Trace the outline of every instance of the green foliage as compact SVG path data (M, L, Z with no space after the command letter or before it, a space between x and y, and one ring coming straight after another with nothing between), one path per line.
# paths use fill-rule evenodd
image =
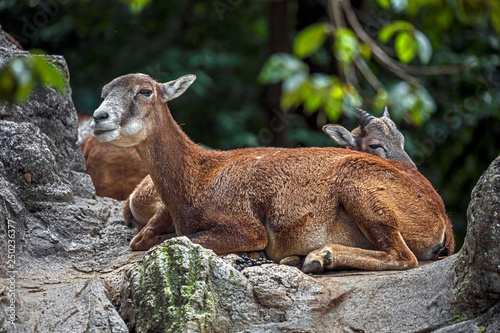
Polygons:
M379 32L379 40L384 43L388 41L398 32L410 32L415 30L414 26L410 23L405 21L396 21L389 24L382 28Z
M293 48L293 52L297 57L301 58L305 58L318 51L323 45L330 31L330 25L327 23L319 23L309 26L298 33L294 41Z
M127 5L132 13L137 14L141 12L144 8L145 6L151 2L151 0L119 0L121 1Z
M351 64L354 59L359 55L360 45L356 36L354 32L347 28L340 28L336 30L335 34L334 53L337 59L342 63L346 65Z
M389 0L377 0L377 2L381 7L386 9L390 7L391 3L391 1Z
M467 320L467 317L463 314L461 314L457 309L457 313L454 316L454 320L453 322L454 324L462 322Z
M417 46L414 38L412 34L406 31L404 31L397 34L395 41L395 49L398 57L400 61L404 63L408 63L412 61L415 55L415 50Z
M384 43L387 42L395 35L395 51L400 61L407 64L411 62L418 53L419 60L424 64L428 64L432 55L432 45L426 35L420 31L415 29L413 25L409 22L400 20L391 23L382 28L379 32L379 40Z
M66 93L67 89L65 82L65 78L61 70L52 63L39 52L36 54L31 54L24 56L14 57L0 68L0 101L6 101L10 103L18 103L26 101L35 87L39 85L45 88L52 88L61 93Z
M418 31L414 31L414 37L417 45L416 46L418 54L420 61L424 64L428 64L430 61L432 56L432 52L433 52L431 43L427 36L420 31L416 30Z
M361 106L361 99L359 94L353 86L343 85L337 77L321 74L309 74L309 69L308 65L299 59L284 53L272 55L264 65L258 77L260 83L272 83L283 82L282 89L281 105L284 109L289 110L297 107L302 104L305 111L311 113L321 108L329 121L337 121L341 114L344 107L352 108Z
M436 111L436 104L433 98L425 88L424 86L415 87L405 82L400 82L391 86L388 91L388 98L391 102L391 114L393 119L400 120L405 116L415 124L420 125L429 119L432 113ZM400 96L405 96L405 98L400 98Z
M292 83L287 83L288 91L296 90L295 84L293 82L297 80L296 77L307 73L308 66L299 59L286 53L279 53L271 56L269 59L264 65L258 77L258 81L263 84L266 83L276 83L282 81L286 82L291 79Z
M266 116L260 104L256 75L259 71L265 55L266 37L265 3L248 3L221 0L232 10L225 11L222 20L212 2L202 2L191 0L176 2L152 1L138 13L132 13L129 7L118 1L96 1L76 0L59 4L56 14L48 17L45 25L35 26L36 20L44 10L41 5L28 7L17 1L8 4L0 13L0 24L27 49L34 47L42 49L51 54L63 55L68 64L71 77L72 97L78 112L89 114L98 107L100 100L100 91L103 85L120 75L137 72L149 74L158 81L167 81L188 73L197 74L197 79L183 97L171 103L171 109L177 122L189 124L185 129L194 140L212 147L234 148L244 144L240 139L254 137L265 126ZM224 126L218 122L221 114L236 127ZM246 140L254 145L263 144L255 140ZM239 118L244 113L246 118Z

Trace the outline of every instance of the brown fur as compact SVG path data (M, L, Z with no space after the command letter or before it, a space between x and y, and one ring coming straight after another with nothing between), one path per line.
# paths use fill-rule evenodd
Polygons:
M340 145L345 146L349 149L357 150L394 160L399 160L414 165L413 161L404 150L404 138L390 118L387 107L382 117L378 118L370 115L361 109L357 109L356 117L360 125L351 132L344 128L338 125L330 124L323 127L324 132ZM133 193L127 200L124 206L123 212L125 224L129 226L134 225L140 229L155 215L154 207L164 208L157 192L150 177L148 175L136 188ZM134 241L131 243L132 249L137 249Z
M207 151L194 144L174 121L165 102L180 95L194 79L187 76L165 84L159 84L146 76L133 74L115 79L103 89L104 102L94 113L94 135L100 140L123 146L135 145L148 170L166 208L167 221L171 220L177 235L187 235L192 241L221 254L242 251L264 250L271 259L278 261L290 256L306 256L305 271L344 268L356 268L373 270L388 269L407 269L418 266L417 259L426 260L436 258L442 251L451 254L454 248L452 229L441 199L432 186L416 169L403 162L392 161L360 152L333 148L300 148L290 149L268 148L243 149L228 151ZM160 232L165 232L167 222L158 218L152 218L133 240L138 248L154 245ZM150 90L152 94L146 96L141 93Z
M148 172L136 150L133 148L121 148L108 143L101 143L90 135L80 146L86 161L86 172L91 176L97 195L112 198L119 200L125 200L140 182L148 173Z

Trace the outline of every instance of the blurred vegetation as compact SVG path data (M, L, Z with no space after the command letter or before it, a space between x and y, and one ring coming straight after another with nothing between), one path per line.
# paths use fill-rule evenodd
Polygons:
M67 92L66 79L61 70L51 63L49 59L43 55L39 50L32 53L22 56L15 57L0 67L0 101L6 101L10 103L21 103L27 100L32 91L39 86L46 88L53 88L63 94Z
M115 77L132 72L145 72L159 81L167 81L187 73L196 73L198 80L183 97L170 103L174 117L194 140L216 148L226 149L277 143L269 134L284 137L288 146L321 146L334 144L319 130L326 122L338 122L352 130L356 125L352 117L357 106L379 115L386 106L407 139L406 148L423 174L431 181L443 198L452 218L459 241L465 232L466 211L472 188L492 160L499 155L500 118L500 3L496 0L393 0L361 1L306 0L295 2L225 0L203 1L181 1L121 0L102 2L82 0L15 1L3 0L0 4L0 24L27 49L36 48L64 56L70 69L73 100L80 113L90 114L100 103L100 88ZM266 108L264 99L271 86L280 88L279 104L286 114ZM286 19L284 31L277 31L273 20L280 9ZM286 46L278 53L273 45L278 40ZM26 71L36 73L33 65L24 64ZM9 68L12 77L17 78L11 64ZM26 92L20 91L19 100L25 98ZM275 126L276 119L286 126Z

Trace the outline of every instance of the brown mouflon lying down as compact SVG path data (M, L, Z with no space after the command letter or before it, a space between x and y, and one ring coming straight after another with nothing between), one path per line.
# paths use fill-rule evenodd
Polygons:
M356 118L360 125L351 132L339 125L330 124L323 127L323 131L327 134L337 143L351 149L362 151L390 159L406 162L414 166L415 165L404 149L404 137L390 118L387 107L382 117L376 118L361 109L357 109ZM133 225L140 230L157 214L169 215L159 211L165 207L149 175L140 182L127 199L123 208L123 214L126 225ZM101 143L100 153L104 154L106 149L113 147L112 152L115 156L118 152L123 149L123 159L120 164L126 164L129 160L130 148L122 148L106 143ZM146 250L158 243L161 239L157 242L153 238L151 243L138 242L141 238L131 240L131 249L136 250ZM109 174L117 168L108 163L104 163ZM120 182L114 186L109 183L110 188L121 187ZM138 167L134 164L129 164L132 170ZM113 160L118 161L118 155Z
M173 119L166 103L181 95L195 80L195 75L185 75L176 80L162 84L143 74L131 74L117 78L103 88L103 102L94 113L92 122L93 134L98 140L124 147L135 146L146 166L164 205L163 216L152 218L136 237L138 246L157 243L157 238L173 226L177 235L185 235L192 241L221 254L243 251L265 250L267 256L277 262L293 256L306 256L303 272L319 272L325 269L356 268L370 270L405 269L418 267L418 260L430 260L454 251L454 241L451 224L441 199L432 186L412 165L352 150L335 148L250 148L226 151L206 150L192 142Z

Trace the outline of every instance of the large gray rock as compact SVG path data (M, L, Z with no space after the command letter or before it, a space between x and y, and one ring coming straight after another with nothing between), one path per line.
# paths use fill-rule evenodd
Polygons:
M26 103L15 105L0 102L0 332L127 332L126 325L115 310L125 275L123 270L133 263L137 255L130 252L128 244L133 232L124 226L121 214L122 203L111 199L95 198L95 192L90 178L85 172L85 162L77 144L77 116L69 94L63 97L52 89L40 89L33 94ZM16 56L26 57L27 53L16 48L5 39L0 28L0 67ZM49 56L48 60L69 77L64 59L58 56Z
M173 239L149 252L142 261L128 272L129 284L124 291L125 296L122 300L122 314L137 332L181 332L185 331L224 332L241 331L258 318L257 307L252 294L252 290L245 277L231 266L215 255L212 251L193 244L185 237Z
M470 204L467 213L468 222L467 235L460 255L455 265L458 275L458 282L456 296L456 302L462 314L468 317L475 316L488 310L500 301L500 156L489 167L482 176L473 190Z
M450 303L454 283L453 257L404 272L346 272L309 277L296 268L274 264L247 268L241 273L210 251L193 244L186 237L172 239L153 249L136 265L128 273L129 285L125 290L121 311L122 315L137 332L369 332L412 332L429 330L453 323L455 307Z

